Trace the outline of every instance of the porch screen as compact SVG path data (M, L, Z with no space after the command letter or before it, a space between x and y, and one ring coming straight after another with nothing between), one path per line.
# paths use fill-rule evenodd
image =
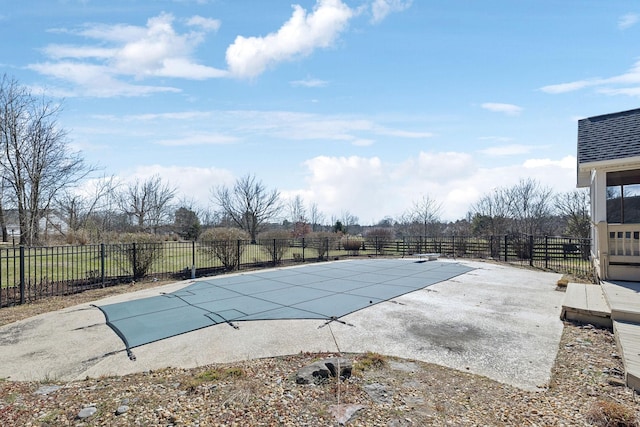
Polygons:
M607 173L607 223L640 223L640 169L633 170Z

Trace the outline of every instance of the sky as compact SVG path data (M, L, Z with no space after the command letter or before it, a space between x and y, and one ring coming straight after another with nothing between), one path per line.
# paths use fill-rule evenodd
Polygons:
M361 225L372 225L387 217L396 218L426 197L440 203L442 220L462 220L479 197L530 178L558 192L572 191L576 185L577 119L640 107L640 5L637 1L567 0L287 0L0 0L0 72L62 104L58 124L68 132L69 145L102 175L115 176L124 184L159 176L183 198L202 208L215 208L211 189L231 185L242 176L253 175L268 189L278 189L284 202L299 196L308 209L314 203L329 222L347 214L357 217Z

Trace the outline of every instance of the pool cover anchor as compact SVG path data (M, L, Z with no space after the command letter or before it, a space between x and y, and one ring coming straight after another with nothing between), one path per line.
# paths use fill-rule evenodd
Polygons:
M237 330L240 330L239 326L235 325L232 320L228 319L224 317L218 313L214 312L208 312L208 313L204 315L207 317L215 323L221 323L212 317L212 315L216 316L223 320L224 323L226 323L233 328Z
M318 329L322 328L328 325L333 322L337 322L347 326L355 327L356 326L345 321L341 320L336 316L331 316L326 322L318 327Z
M235 325L232 321L228 320L225 320L226 323L233 328L237 330L241 329L238 327L240 326Z

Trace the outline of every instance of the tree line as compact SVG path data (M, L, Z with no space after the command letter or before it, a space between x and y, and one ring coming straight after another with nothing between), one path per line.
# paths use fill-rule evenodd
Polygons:
M588 193L581 190L558 194L531 179L523 180L511 186L492 190L471 206L466 218L453 222L441 221L442 204L427 195L417 200L399 217L384 217L376 225L360 226L358 217L345 210L338 216L326 217L315 202L308 206L300 196L284 201L278 189L270 189L254 175L248 174L237 179L233 185L214 186L210 190L210 208L201 209L194 200L178 199L178 190L159 176L124 184L113 176L94 177L99 168L85 163L79 152L72 151L68 134L57 121L62 106L43 95L37 95L5 74L0 82L0 226L3 242L9 241L9 222L17 221L20 244L29 246L48 243L51 235L61 237L65 243L82 243L112 241L124 233L146 233L196 241L205 229L240 229L245 237L254 241L267 232L276 233L280 236L303 237L316 233L365 234L398 237L404 236L454 234L477 235L498 235L514 233L557 235L588 237L590 227Z

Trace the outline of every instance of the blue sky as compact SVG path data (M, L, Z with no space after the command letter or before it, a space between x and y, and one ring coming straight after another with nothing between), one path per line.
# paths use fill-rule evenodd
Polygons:
M575 189L577 119L640 107L640 5L633 1L569 0L414 1L408 0L303 0L293 1L223 0L30 0L18 1L0 0L0 71L33 89L64 100L59 122L69 133L70 143L86 160L125 183L159 174L186 198L210 207L212 187L232 184L238 177L253 173L269 188L277 188L285 199L299 195L307 206L314 202L329 221L348 212L367 226L388 216L397 217L426 195L441 202L443 220L462 219L475 200L496 188L514 185L522 178L533 178L559 192Z

